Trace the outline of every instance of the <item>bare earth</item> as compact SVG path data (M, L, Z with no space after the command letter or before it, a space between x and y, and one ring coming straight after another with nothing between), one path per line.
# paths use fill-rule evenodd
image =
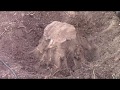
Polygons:
M61 11L61 12L54 11L48 12L44 11L34 12L33 11L29 12L25 11L19 12L15 11L11 12L2 12L1 10L0 15L0 78L18 79L48 79L57 78L61 79L63 78L68 79L66 78L93 79L119 79L120 77L120 41L119 43L120 37L120 23L119 19L115 14L114 12L96 11L92 12L92 11L84 11L75 12L73 11L69 12L65 12ZM54 62L48 62L48 58L47 56L46 60L41 61L41 59L42 55L38 53L34 53L35 48L41 44L40 40L45 40L41 38L43 38L44 30L46 26L53 22L54 21L65 22L75 27L77 34L77 44L73 51L71 51L67 50L67 46L74 47L74 43L70 41L68 41L62 45L65 51L66 51L63 58L61 60L61 64L57 69L55 66ZM47 46L47 42L46 40L46 44Z

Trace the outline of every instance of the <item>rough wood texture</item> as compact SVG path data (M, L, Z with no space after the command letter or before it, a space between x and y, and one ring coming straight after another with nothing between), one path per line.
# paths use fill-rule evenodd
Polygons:
M51 24L47 25L44 31L43 37L40 42L36 49L34 51L42 54L42 56L40 55L38 53L38 57L40 56L40 59L43 60L44 60L44 57L48 57L46 59L49 61L51 61L52 58L54 58L55 65L59 68L60 66L60 58L63 58L65 56L65 52L63 48L62 50L62 43L64 43L68 40L70 40L70 41L73 45L70 47L72 48L69 48L69 44L68 43L65 45L68 45L64 47L69 50L71 49L72 53L73 52L75 47L73 47L75 43L76 45L75 41L73 44L73 40L77 39L76 38L76 34L75 27L69 24L61 22L55 21L54 20ZM47 40L51 40L49 42L45 41ZM45 45L46 43L47 45L47 46Z

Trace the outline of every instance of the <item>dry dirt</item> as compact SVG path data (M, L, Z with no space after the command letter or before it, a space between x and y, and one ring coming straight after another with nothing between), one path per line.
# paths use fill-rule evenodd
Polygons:
M30 11L32 12L23 11L19 12L15 11L7 12L9 11L1 11L0 14L0 78L11 79L11 78L16 79L48 79L57 78L61 79L64 78L68 79L69 78L90 79L119 79L120 77L120 41L119 43L120 37L120 23L119 19L115 14L114 12L100 11L80 11L74 12L52 11L46 12L48 11ZM40 38L41 39L44 32L45 27L53 21L57 21L64 22L68 23L72 25L76 28L79 43L82 47L84 52L82 55L85 59L83 61L79 59L81 58L80 54L79 45L78 48L74 53L68 52L67 51L66 56L68 63L68 67L64 67L64 62L62 65L60 69L54 69L52 66L52 62L48 64L46 63L48 62L40 62L40 60L33 53L29 53L32 51L38 46L39 42ZM69 59L74 59L79 63L75 65L72 60ZM92 48L88 51L89 44ZM73 66L75 66L74 70Z

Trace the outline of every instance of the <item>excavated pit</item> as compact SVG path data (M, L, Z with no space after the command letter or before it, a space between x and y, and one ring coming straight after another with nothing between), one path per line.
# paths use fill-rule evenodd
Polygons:
M119 39L120 37L119 32L120 28L119 23L119 19L114 12L105 12L79 11L59 11L61 12L53 11L49 12L45 11L40 11L36 12L32 11L27 11L29 12L24 11L20 12L15 11L11 12L0 12L0 78L45 78L43 79L50 78L88 78L96 79L99 78L120 78L119 67L120 69L119 56Z

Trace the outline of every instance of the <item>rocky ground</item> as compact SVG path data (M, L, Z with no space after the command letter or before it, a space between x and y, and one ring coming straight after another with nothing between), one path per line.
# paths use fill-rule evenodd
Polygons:
M118 17L116 16L114 12L100 11L84 11L74 12L52 11L47 12L45 11L30 11L32 12L23 11L19 12L15 11L9 12L10 11L5 12L1 11L0 14L0 78L20 78L24 79L35 78L43 79L60 78L60 79L65 78L69 78L92 79L111 79L120 78L120 45L119 41L120 35L120 22ZM76 49L70 53L69 54L69 50L65 56L65 60L67 61L67 65L65 68L64 62L59 69L58 67L57 70L54 66L53 68L53 62L48 63L47 61L43 62L37 57L39 54L35 55L35 53L31 53L41 43L40 40L42 40L44 32L45 27L49 24L53 22L54 21L65 22L74 26L76 30L77 34L77 41L78 41ZM64 45L69 46L67 43ZM81 57L85 57L82 60ZM74 63L77 62L77 64Z

